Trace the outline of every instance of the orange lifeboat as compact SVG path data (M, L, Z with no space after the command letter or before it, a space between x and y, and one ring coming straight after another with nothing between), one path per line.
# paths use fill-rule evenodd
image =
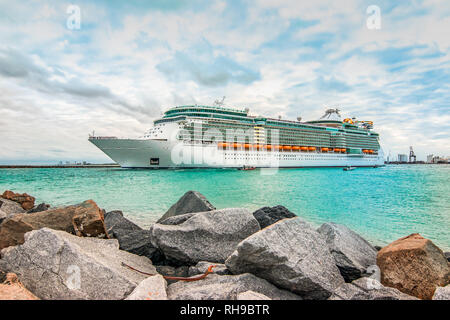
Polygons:
M336 152L341 152L341 149L337 148L334 148L333 151Z
M284 151L288 151L292 150L292 147L290 146L284 146L282 147Z
M258 145L254 145L254 146L257 150L261 150L263 147L263 145L262 145L256 144Z
M282 146L278 145L275 145L274 148L275 150L279 150L282 149Z
M249 149L253 146L250 144L244 144L244 148L247 149Z
M321 150L323 152L328 152L329 150L330 149L326 147L322 147Z
M300 149L300 147L298 146L293 146L292 149L292 151L294 151L298 152Z
M368 150L369 153L372 154L374 153L374 150Z
M242 145L238 143L233 143L233 148L237 149L238 148L242 147Z
M316 149L316 147L311 147L313 146L309 147L308 146L308 151L315 151Z
M272 150L272 145L266 145L263 147L267 150Z
M222 149L226 149L229 145L228 143L220 142L222 143L218 143L218 148Z
M304 146L301 146L300 149L302 151L308 151L308 147Z
M346 153L346 149L341 149L341 151L340 149L341 153Z

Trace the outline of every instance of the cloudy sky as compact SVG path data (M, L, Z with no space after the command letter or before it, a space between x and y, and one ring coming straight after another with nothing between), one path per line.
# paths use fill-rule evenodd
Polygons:
M450 3L446 0L382 1L378 0L306 1L295 0L201 1L162 0L144 1L10 1L0 0L0 163L31 163L82 160L104 162L110 160L86 140L93 129L98 135L140 136L167 107L183 104L208 104L225 95L227 106L249 107L252 113L294 119L298 116L311 120L320 117L327 106L339 106L344 116L354 116L362 120L373 120L386 154L407 153L411 144L421 160L431 153L450 156ZM366 9L375 4L380 10L381 28L376 30L376 12ZM76 23L72 3L80 10L80 27Z

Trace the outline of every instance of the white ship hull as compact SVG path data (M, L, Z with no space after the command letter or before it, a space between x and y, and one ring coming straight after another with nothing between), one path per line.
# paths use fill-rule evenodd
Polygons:
M262 168L288 168L311 167L344 167L348 166L359 167L373 167L385 165L382 149L376 154L352 154L313 152L247 150L224 149L218 149L217 144L194 144L177 141L172 142L167 140L145 139L124 139L92 138L88 140L95 145L123 168L238 168L244 166L252 166Z

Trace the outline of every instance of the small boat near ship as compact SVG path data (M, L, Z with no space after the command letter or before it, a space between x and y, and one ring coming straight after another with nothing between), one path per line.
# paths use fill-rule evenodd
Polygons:
M242 167L237 169L240 170L246 170L244 171L251 170L255 170L256 168L257 167L249 166L245 166L245 165Z
M356 169L356 167L348 166L346 167L344 167L343 170L346 171L351 171L355 169Z

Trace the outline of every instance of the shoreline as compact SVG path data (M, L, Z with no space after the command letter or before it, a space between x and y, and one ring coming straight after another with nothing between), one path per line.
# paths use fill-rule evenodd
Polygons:
M69 168L121 168L120 164L89 164L85 165L0 165L0 169L24 169L31 168L29 169L36 168L56 168L60 169ZM431 163L419 162L415 163L401 162L392 162L388 163L385 163L385 166L390 165L445 165L450 163ZM135 168L138 169L142 169L159 170L154 168ZM332 167L309 167L312 168L334 168ZM308 169L308 167L291 167L294 168L301 168ZM191 169L189 168L175 168L178 169ZM203 168L206 169L218 169L216 168ZM279 169L285 169L280 167ZM123 169L129 169L128 167ZM335 167L338 168L343 168L341 167ZM161 170L166 170L165 168Z

